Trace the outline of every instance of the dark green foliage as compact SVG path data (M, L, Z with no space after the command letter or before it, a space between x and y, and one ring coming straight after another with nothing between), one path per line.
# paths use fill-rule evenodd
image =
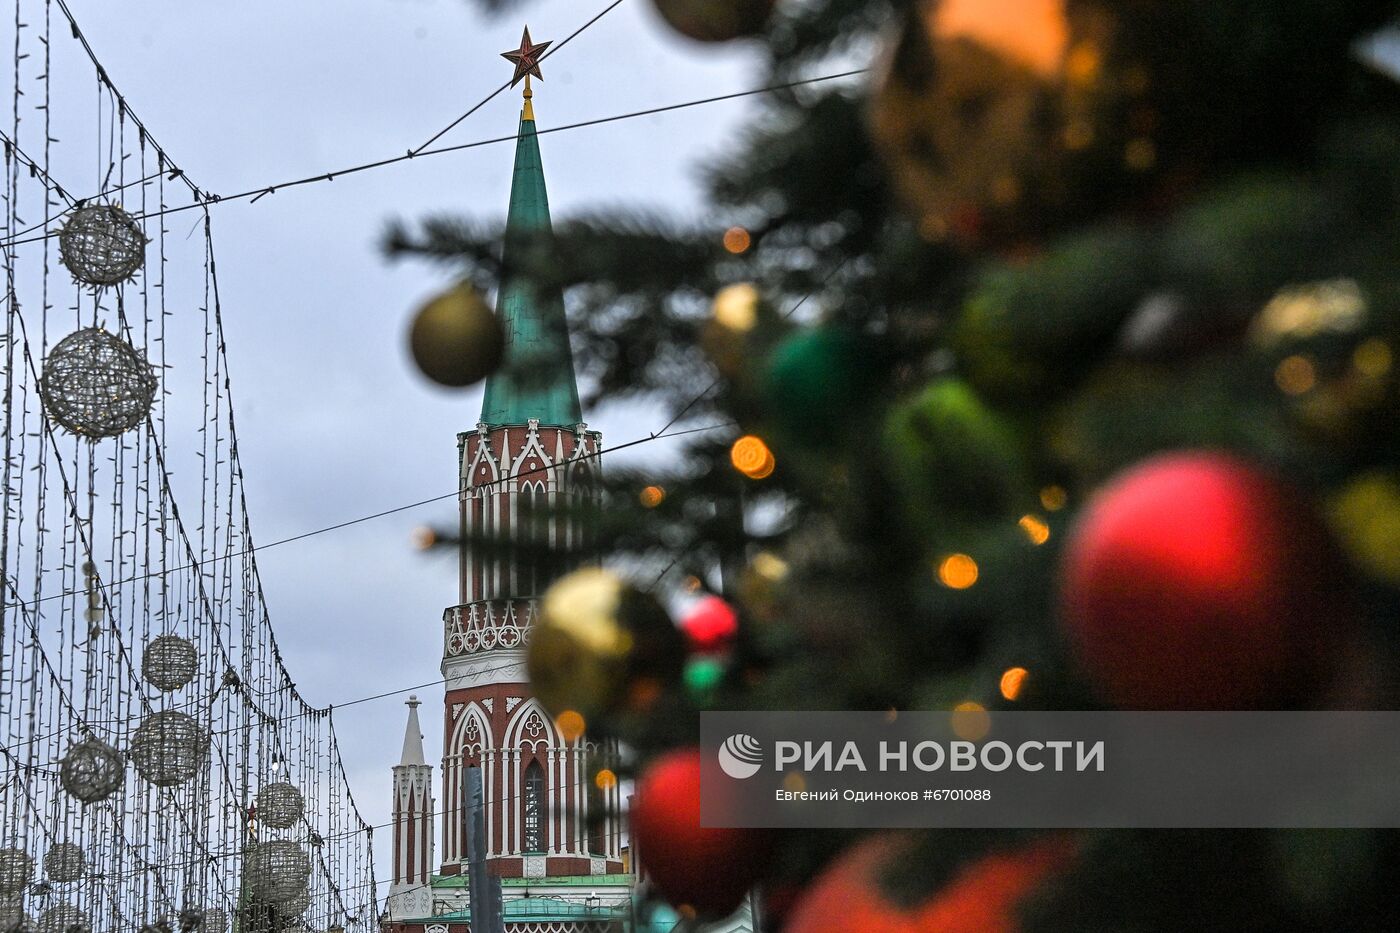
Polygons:
M694 436L680 462L663 473L607 472L598 546L647 568L636 579L665 587L693 572L738 593L739 567L766 548L791 567L768 606L746 603L738 655L712 703L725 708L858 709L1000 702L995 679L1011 663L1033 669L1021 704L1055 708L1091 707L1090 691L1070 673L1054 614L1058 548L1079 506L1114 472L1157 451L1182 447L1225 448L1288 473L1322 506L1362 470L1400 471L1400 96L1389 80L1366 70L1348 52L1355 39L1396 12L1393 4L1342 0L1130 0L1106 5L1070 0L1070 9L1110 8L1121 27L1107 58L1147 71L1160 171L1139 180L1116 174L1042 228L1061 231L1008 253L967 252L922 239L895 203L865 123L872 76L850 89L785 91L764 102L726 160L703 167L724 222L705 229L606 213L559 223L553 236L525 243L517 269L499 269L499 227L440 220L391 237L390 250L449 262L487 289L506 271L566 288L579 371L594 400L643 395L684 426L733 425ZM1397 843L1393 833L1102 832L1086 834L1084 856L1025 907L1028 930L1377 930L1396 916ZM780 4L766 38L772 75L782 80L827 67L831 56L885 41L911 3L820 0ZM751 364L721 377L697 344L715 291L735 281L755 281L778 312L742 344ZM1017 845L1018 834L931 833L889 886L909 903L989 845ZM1329 328L1261 328L1260 313L1281 290L1337 282L1361 295L1365 313ZM645 756L693 739L698 703L678 693L649 721L616 724L617 732ZM1362 578L1359 596L1381 668L1395 669L1400 642L1398 581ZM771 870L782 881L806 878L846 837L813 832L788 837ZM760 484L741 478L728 464L728 444L741 430L763 433L775 450L779 469ZM976 556L982 575L973 589L952 592L934 582L932 557L956 549ZM868 368L810 328L786 340L780 317L798 305L880 362ZM1367 338L1386 340L1398 364L1367 382L1353 360ZM1276 376L1281 361L1305 356L1316 384L1284 393ZM732 216L750 228L753 247L737 258L721 249L720 235ZM1052 530L1048 544L1035 547L1016 525L1023 513L1038 512ZM1036 492L1053 483L1068 489L1067 510L1041 511ZM659 508L642 508L636 491L654 482L668 490ZM1379 707L1396 702L1389 690L1366 698Z

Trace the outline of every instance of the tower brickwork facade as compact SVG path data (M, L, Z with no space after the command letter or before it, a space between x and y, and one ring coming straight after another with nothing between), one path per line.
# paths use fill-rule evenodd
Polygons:
M529 689L525 654L541 596L555 576L591 559L589 514L597 508L602 437L582 420L562 296L509 276L501 283L495 310L505 336L504 363L488 380L477 427L457 435L461 552L457 601L443 612L441 668L445 685L440 797L432 800L432 768L424 763L415 699L412 703L402 763L394 769L394 872L384 929L390 933L471 933L465 799L467 768L481 769L487 870L502 880L507 931L514 933L596 930L629 918L632 879L624 870L624 838L617 787L591 788L595 756L612 757L583 735L565 736ZM528 79L512 178L503 266L510 268L512 243L551 225ZM440 861L433 865L434 816L440 817ZM527 34L521 48L535 55L547 45L531 45ZM498 545L471 546L484 539Z

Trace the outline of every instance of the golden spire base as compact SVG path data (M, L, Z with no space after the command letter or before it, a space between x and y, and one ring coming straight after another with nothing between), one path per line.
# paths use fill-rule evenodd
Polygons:
M533 122L535 119L532 103L533 92L531 87L530 76L526 74L523 94L524 98L524 103L522 113L522 120L528 120Z

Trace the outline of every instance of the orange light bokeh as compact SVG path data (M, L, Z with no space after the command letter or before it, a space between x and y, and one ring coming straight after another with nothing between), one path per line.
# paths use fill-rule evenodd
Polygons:
M933 23L935 35L943 39L963 38L970 39L1023 64L1043 75L1051 76L1058 73L1064 60L1069 40L1069 27L1062 0L943 0L937 7Z
M977 741L983 738L990 732L991 718L985 707L973 701L966 701L955 706L952 715L952 727L955 734L960 738L967 741Z
M1284 358L1278 365L1275 371L1275 381L1281 391L1289 395L1301 395L1311 390L1316 384L1316 370L1311 360L1304 355L1295 355Z
M1019 519L1018 524L1031 543L1038 546L1048 542L1050 535L1050 529L1048 524L1038 516L1028 513Z
M1007 669L1002 675L999 685L1000 692L1003 698L1009 701L1017 700L1023 688L1029 672L1026 668L1017 666Z
M641 504L648 509L653 509L657 507L664 501L666 494L664 488L658 485L652 485L646 487L640 492L639 497Z
M940 560L937 569L938 581L950 589L961 590L969 588L976 583L979 575L979 569L975 560L967 554L955 553L946 556Z
M586 725L584 717L575 710L564 710L556 719L556 724L562 736L566 742L573 742L583 735Z
M1043 488L1040 492L1040 500L1043 507L1048 511L1058 511L1064 508L1068 501L1068 495L1065 489L1058 485L1051 485Z
M601 790L607 790L617 786L617 779L616 775L611 769L603 768L595 776L595 785Z
M725 249L732 254L742 254L750 248L752 241L751 236L747 230L739 226L735 226L728 229L723 236L723 244Z
M735 441L731 448L731 461L735 469L751 479L764 479L772 474L777 463L771 451L762 439L753 435L747 435Z

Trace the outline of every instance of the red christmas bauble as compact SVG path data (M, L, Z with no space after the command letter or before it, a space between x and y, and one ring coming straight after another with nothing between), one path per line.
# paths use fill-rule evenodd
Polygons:
M1329 652L1324 649L1344 631L1345 612L1339 565L1326 530L1301 492L1242 460L1218 453L1184 452L1154 457L1114 479L1090 502L1068 541L1062 571L1061 615L1080 665L1109 702L1129 709L1227 709L1276 707L1298 702L1319 684Z
M682 619L680 626L694 651L706 653L722 650L731 644L738 632L738 618L734 609L719 596L709 595L699 600Z
M634 804L630 813L631 835L643 870L666 900L676 907L692 907L701 917L722 917L734 912L758 879L767 854L769 835L763 831L728 828L705 828L700 826L701 759L698 749L690 748L671 752L652 763L638 779Z
M1013 933L1018 928L1017 915L1022 901L1071 859L1074 845L1070 837L1048 837L1016 850L989 854L973 860L920 903L904 907L891 902L879 886L896 860L908 856L909 838L889 833L862 842L824 871L794 908L783 933L953 933Z

